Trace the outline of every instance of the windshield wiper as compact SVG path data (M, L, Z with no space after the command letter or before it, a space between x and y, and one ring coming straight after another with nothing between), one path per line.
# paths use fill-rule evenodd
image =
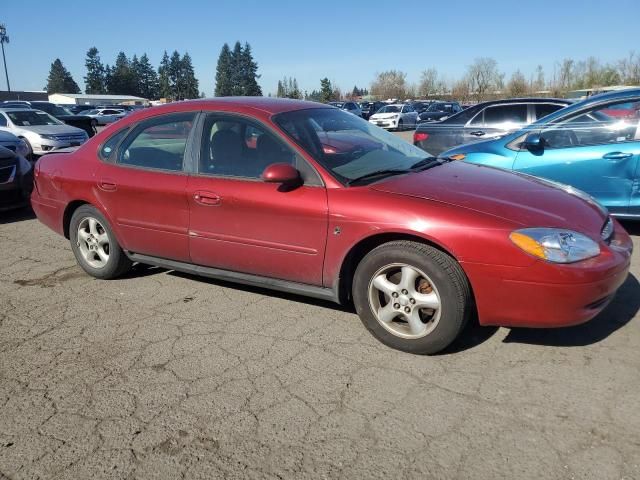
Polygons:
M384 169L382 170L377 170L355 178L349 179L346 183L350 185L369 179L377 177L388 176L410 173L412 172L412 170L404 169Z
M439 158L431 156L432 157L427 157L413 164L410 168L413 171L420 171L437 166L450 161L450 159L446 158Z

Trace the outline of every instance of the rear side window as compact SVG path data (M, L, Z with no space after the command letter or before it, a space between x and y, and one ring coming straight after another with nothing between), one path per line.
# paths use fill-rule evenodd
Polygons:
M505 123L512 124L527 124L527 104L516 104L514 105L501 105L489 107L484 111L484 125L505 124Z
M145 168L174 171L182 171L184 158L187 142L195 117L194 112L184 114L172 114L150 120L139 125L127 138L119 149L118 156L118 163Z
M107 141L103 143L99 151L99 156L104 160L108 160L111 156L118 144L124 137L128 131L128 128L119 131L110 137Z
M535 104L536 119L540 119L564 107L563 105L551 104Z

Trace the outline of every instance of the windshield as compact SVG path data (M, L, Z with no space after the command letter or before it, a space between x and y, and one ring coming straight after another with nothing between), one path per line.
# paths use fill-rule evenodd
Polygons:
M276 124L311 156L338 179L344 183L379 171L396 170L409 170L418 162L425 159L429 154L394 135L360 118L345 112L332 109L320 108L293 111L279 114L274 117Z
M383 107L376 113L397 113L401 111L401 106L395 105L388 105Z
M64 124L47 113L36 110L23 110L21 111L6 112L6 113L14 125L19 126L31 126L54 125Z

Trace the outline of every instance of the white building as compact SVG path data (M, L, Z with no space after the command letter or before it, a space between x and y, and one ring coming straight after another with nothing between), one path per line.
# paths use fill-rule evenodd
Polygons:
M134 96L126 95L89 94L77 94L55 93L49 95L49 101L56 104L73 105L113 105L117 104L138 105L148 105L150 100L143 98Z

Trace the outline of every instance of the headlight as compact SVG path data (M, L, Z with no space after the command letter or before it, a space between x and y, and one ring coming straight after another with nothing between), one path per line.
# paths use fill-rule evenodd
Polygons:
M555 263L573 263L600 255L600 247L594 240L582 234L568 230L549 228L529 228L512 232L509 237L513 243L528 254Z
M38 135L43 139L52 140L56 140L56 137L52 135L44 134L43 134Z
M26 157L29 153L29 149L27 145L24 141L24 140L20 139L16 148L16 153L21 156Z

